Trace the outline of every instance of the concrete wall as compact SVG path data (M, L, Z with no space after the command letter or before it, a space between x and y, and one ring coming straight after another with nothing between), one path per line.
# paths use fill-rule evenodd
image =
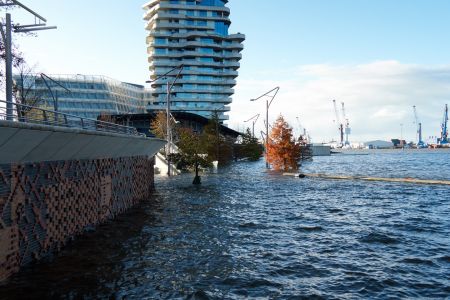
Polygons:
M69 241L89 228L114 217L141 201L149 200L154 187L154 154L166 144L163 140L81 130L3 121L0 121L0 281L5 280L24 266L58 250Z
M163 147L166 142L160 139L139 137L69 128L68 128L22 123L18 122L0 121L0 164L9 163L19 163L66 160L94 159L103 158L114 158L146 155L147 156L153 157L157 151Z

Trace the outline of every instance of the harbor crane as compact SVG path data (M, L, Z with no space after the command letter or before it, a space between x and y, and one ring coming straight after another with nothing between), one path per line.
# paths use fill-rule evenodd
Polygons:
M340 118L339 112L337 106L336 100L333 100L334 110L336 119L333 121L338 124L338 128L340 136L340 140L339 147L349 146L350 145L349 140L349 135L351 134L351 130L349 122L349 120L346 115L345 106L344 102L341 102L341 116ZM344 134L345 136L345 141L344 138Z
M438 145L443 146L449 146L448 131L448 106L447 104L445 105L443 121L441 125L441 136L438 140Z
M336 100L333 100L333 102L335 114L336 119L333 121L338 124L338 128L340 135L340 142L338 146L341 147L345 146L344 145L344 126L342 121L341 123L341 120L339 116L338 108L337 107Z
M427 145L423 142L422 135L422 124L419 120L416 107L414 104L413 108L414 116L414 123L416 124L417 128L417 148L425 148Z
M346 115L345 106L344 102L341 102L342 108L342 112L343 122L346 122L343 124L343 128L345 124L344 132L345 134L345 146L349 146L350 145L349 140L349 136L351 133L350 125L349 124L349 120Z
M309 143L311 142L311 138L308 132L307 131L306 127L302 126L302 125L298 116L296 118L298 126L299 134L299 138L303 138L307 143Z

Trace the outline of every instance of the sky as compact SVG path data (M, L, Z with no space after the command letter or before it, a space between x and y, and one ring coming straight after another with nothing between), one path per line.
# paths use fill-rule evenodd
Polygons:
M413 104L417 107L418 116L423 125L424 137L439 135L445 104L450 104L450 20L450 0L441 0L230 0L228 4L231 10L231 33L241 32L246 35L242 60L230 114L229 126L241 130L250 125L244 121L261 112L255 132L263 130L264 100L253 102L248 101L278 86L280 90L269 109L269 125L281 113L297 133L302 127L307 129L314 142L327 142L339 138L332 101L344 102L352 133L349 141L356 142L380 139L385 140L402 136L408 140L416 140L416 127L414 123ZM36 70L50 74L80 74L103 75L124 81L142 84L149 78L142 5L146 1L136 0L119 1L93 0L23 0L23 2L45 17L48 25L57 25L58 29L39 33L36 37L16 37L28 63L35 66ZM18 11L13 11L13 20L23 24L33 22L32 18Z

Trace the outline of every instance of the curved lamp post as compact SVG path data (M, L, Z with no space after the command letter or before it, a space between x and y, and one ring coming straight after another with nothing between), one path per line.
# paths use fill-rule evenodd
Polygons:
M22 25L17 24L17 25L12 24L10 13L6 13L5 24L0 20L0 33L4 44L5 52L5 68L6 106L6 120L10 121L14 120L13 97L13 70L12 41L12 32L31 32L58 28L55 26L46 26L47 20L43 17L28 7L16 0L8 0L6 1L1 1L0 7L10 7L17 6L25 10L29 13L34 16L34 24Z
M40 73L40 77L41 77L43 81L50 93L52 97L54 106L54 111L57 112L59 111L58 102L58 92L56 89L54 94L49 84L48 83L47 79L56 85L62 88L68 92L71 93L71 91L60 83L47 75L43 73ZM56 118L57 118L56 114L55 117Z
M252 125L252 132L253 138L255 138L255 134L254 130L255 124L258 119L260 115L258 112L258 114L243 122L245 123L250 121L253 120Z
M249 100L252 101L256 101L264 97L266 97L266 125L266 133L265 131L266 137L265 141L266 163L266 168L269 168L269 164L267 158L268 145L269 133L268 134L269 129L269 125L268 114L269 108L275 97L279 91L280 87L275 87L275 88L256 98L252 99ZM270 94L274 92L274 93L271 97Z
M180 77L182 71L185 65L181 64L162 75L153 80L147 81L145 83L151 83L156 81L162 78L166 78L174 75L170 75L173 71L178 70L178 72L175 76L174 80L170 84L167 80L167 88L166 105L167 103L166 112L166 117L167 121L166 128L166 136L168 141L166 149L166 156L168 167L167 175L170 177L171 176L170 169L170 155L171 149L170 149L172 141L172 134L171 130L170 121L171 117L173 118L170 111L170 97L171 91L176 82Z

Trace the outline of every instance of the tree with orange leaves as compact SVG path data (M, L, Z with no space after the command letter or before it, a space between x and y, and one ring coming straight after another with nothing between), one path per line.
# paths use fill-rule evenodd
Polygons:
M298 169L298 162L301 156L300 145L296 142L292 132L293 130L285 120L281 114L275 122L270 133L269 137L267 153L267 160L274 170L280 171L281 170L285 171L296 170Z

